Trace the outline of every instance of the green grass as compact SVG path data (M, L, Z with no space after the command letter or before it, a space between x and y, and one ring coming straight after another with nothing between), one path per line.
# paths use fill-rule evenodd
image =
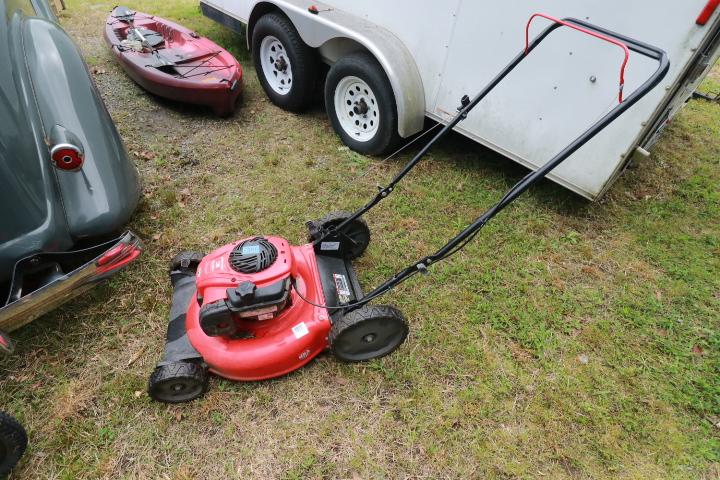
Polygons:
M601 203L590 203L547 181L498 216L466 250L390 294L384 301L397 305L411 321L412 333L406 344L393 356L366 364L344 365L325 355L291 376L262 383L235 383L213 378L208 396L191 404L172 407L151 402L145 393L146 381L162 351L170 298L166 261L180 249L209 250L245 235L273 231L296 243L305 240L304 221L360 204L375 187L396 171L405 157L385 163L344 150L319 108L300 116L282 112L265 99L240 38L201 16L195 1L130 2L129 6L174 19L215 40L239 56L245 68L244 104L232 118L223 120L199 110L158 101L138 90L112 61L99 36L106 15L113 4L71 1L62 21L94 65L108 71L94 76L144 180L144 199L131 225L147 242L142 260L104 285L17 332L18 353L3 361L2 406L26 423L31 444L15 475L20 478L575 478L709 479L720 477L720 334L720 106L692 101L669 128L650 159L625 174ZM370 286L435 247L494 202L525 170L457 135L442 142L387 203L368 217L374 241L357 266L363 283ZM720 91L717 70L702 88Z

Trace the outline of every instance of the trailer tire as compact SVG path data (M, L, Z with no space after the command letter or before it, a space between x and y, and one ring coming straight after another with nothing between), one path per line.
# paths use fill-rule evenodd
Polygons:
M360 153L371 155L379 155L386 152L398 143L398 114L393 90L383 68L372 55L363 52L351 54L341 58L331 67L326 80L324 94L327 113L333 127L345 145Z
M315 51L304 42L290 20L280 13L268 13L259 18L252 31L252 55L257 74L261 84L267 95L274 104L287 111L300 112L308 107L313 99L317 75L317 56Z

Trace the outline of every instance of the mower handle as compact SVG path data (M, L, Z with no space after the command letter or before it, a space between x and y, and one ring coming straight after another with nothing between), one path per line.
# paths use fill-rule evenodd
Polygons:
M560 27L565 26L600 39L620 47L624 53L624 59L620 68L620 78L618 100L622 104L626 68L629 61L629 52L632 51L651 59L656 60L661 68L663 63L668 61L666 53L661 49L651 45L577 19L572 18L558 19L542 13L535 13L530 17L525 30L525 56L551 32ZM529 44L529 31L532 20L538 17L550 20L554 23L537 37Z
M624 51L624 58L620 70L620 74L618 100L620 104L623 100L623 90L625 82L625 71L630 55L628 46L624 43L608 35L598 32L596 28L589 28L577 25L569 21L561 20L542 13L535 13L530 18L525 29L525 55L529 54L529 32L532 21L537 17L541 17L549 20L561 26L566 26L581 32L600 39L618 46Z
M543 14L534 14L526 27L526 44L523 50L471 100L465 95L458 110L458 114L435 135L403 168L387 186L380 188L375 197L334 229L326 232L313 242L316 246L332 234L342 233L343 229L389 195L400 180L409 173L434 144L468 116L469 112L483 99L551 33L559 27L566 26L620 46L626 51L632 51L657 61L658 66L654 73L634 91L624 99L621 95L618 104L546 163L526 176L509 189L499 202L489 209L436 252L421 259L397 273L357 302L344 306L346 311L358 308L374 298L383 294L403 281L419 272L426 273L428 266L446 258L465 246L484 226L490 220L531 186L542 179L659 84L669 70L669 60L667 55L662 49L577 19L569 18L558 20ZM530 42L528 30L530 22L538 16L552 20L553 24L549 26ZM624 79L625 61L621 70L621 86Z

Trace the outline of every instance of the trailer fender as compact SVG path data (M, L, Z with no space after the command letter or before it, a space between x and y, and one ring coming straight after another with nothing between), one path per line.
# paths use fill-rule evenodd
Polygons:
M338 60L332 56L347 49L364 48L374 56L383 68L392 87L398 111L398 132L401 137L408 137L422 130L424 124L425 108L425 95L419 70L410 52L400 39L387 30L360 17L316 3L317 13L310 13L307 1L297 0L275 0L258 2L252 7L247 24L247 40L251 39L254 24L263 14L279 9L291 20L304 42L314 48L318 48L328 62Z

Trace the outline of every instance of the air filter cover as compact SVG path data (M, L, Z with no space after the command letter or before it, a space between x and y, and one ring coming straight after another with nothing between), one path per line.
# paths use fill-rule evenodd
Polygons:
M278 252L275 246L269 241L263 237L257 237L243 241L238 245L229 253L229 264L235 271L248 274L257 273L268 268L274 263L278 256Z

